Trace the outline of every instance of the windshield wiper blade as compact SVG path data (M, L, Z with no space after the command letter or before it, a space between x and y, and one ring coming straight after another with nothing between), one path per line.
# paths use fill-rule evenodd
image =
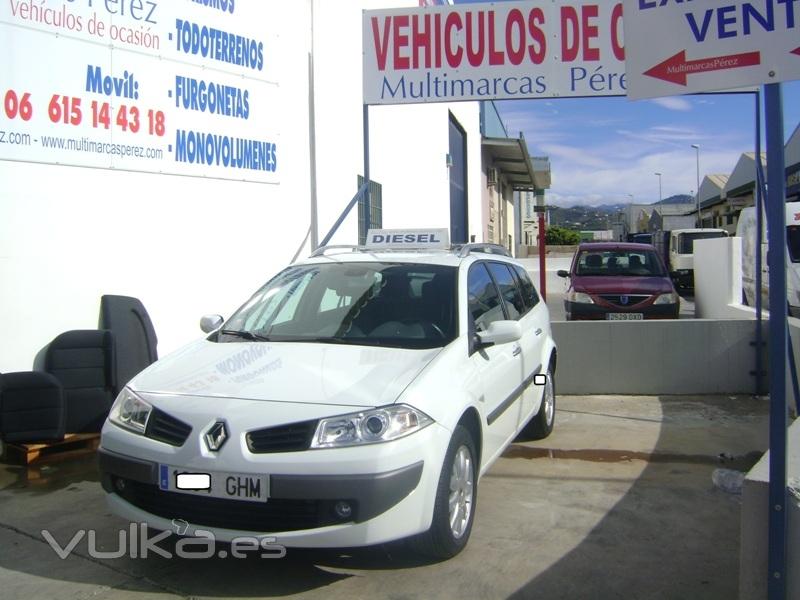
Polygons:
M243 331L223 329L220 333L223 334L241 338L251 341L271 341L271 338L248 331Z

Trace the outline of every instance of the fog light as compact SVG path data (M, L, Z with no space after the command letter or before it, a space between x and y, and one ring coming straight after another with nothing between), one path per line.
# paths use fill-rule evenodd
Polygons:
M118 491L124 491L126 484L125 480L121 478L116 478L115 481L115 486Z
M348 502L340 501L335 504L334 509L336 516L342 519L348 519L352 514L352 507Z

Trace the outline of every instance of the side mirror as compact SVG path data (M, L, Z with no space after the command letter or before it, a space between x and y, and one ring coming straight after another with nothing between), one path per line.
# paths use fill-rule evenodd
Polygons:
M569 276L569 272L565 270L562 269L557 271L557 276L564 278L568 278Z
M522 338L522 329L521 324L517 321L505 320L492 322L488 327L486 331L476 333L479 347L485 347L497 344L504 344L517 341Z
M203 316L200 321L200 326L201 330L205 333L210 333L221 327L224 321L223 316L216 314L212 314Z

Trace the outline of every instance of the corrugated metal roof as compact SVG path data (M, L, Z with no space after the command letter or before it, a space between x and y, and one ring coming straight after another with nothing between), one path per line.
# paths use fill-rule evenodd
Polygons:
M706 178L721 190L723 189L729 179L729 175L725 174L711 174L706 176Z
M735 195L747 188L754 186L755 179L756 161L756 152L746 152L741 155L729 177L724 187L724 192L726 196ZM762 153L762 163L766 170L766 153Z

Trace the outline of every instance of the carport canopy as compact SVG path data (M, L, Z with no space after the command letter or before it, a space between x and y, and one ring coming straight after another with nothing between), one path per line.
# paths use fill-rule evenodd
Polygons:
M482 138L482 146L490 155L494 166L505 178L515 191L531 191L550 188L550 167L548 159L533 157L529 155L524 137L520 134L520 138L509 138L487 137Z

